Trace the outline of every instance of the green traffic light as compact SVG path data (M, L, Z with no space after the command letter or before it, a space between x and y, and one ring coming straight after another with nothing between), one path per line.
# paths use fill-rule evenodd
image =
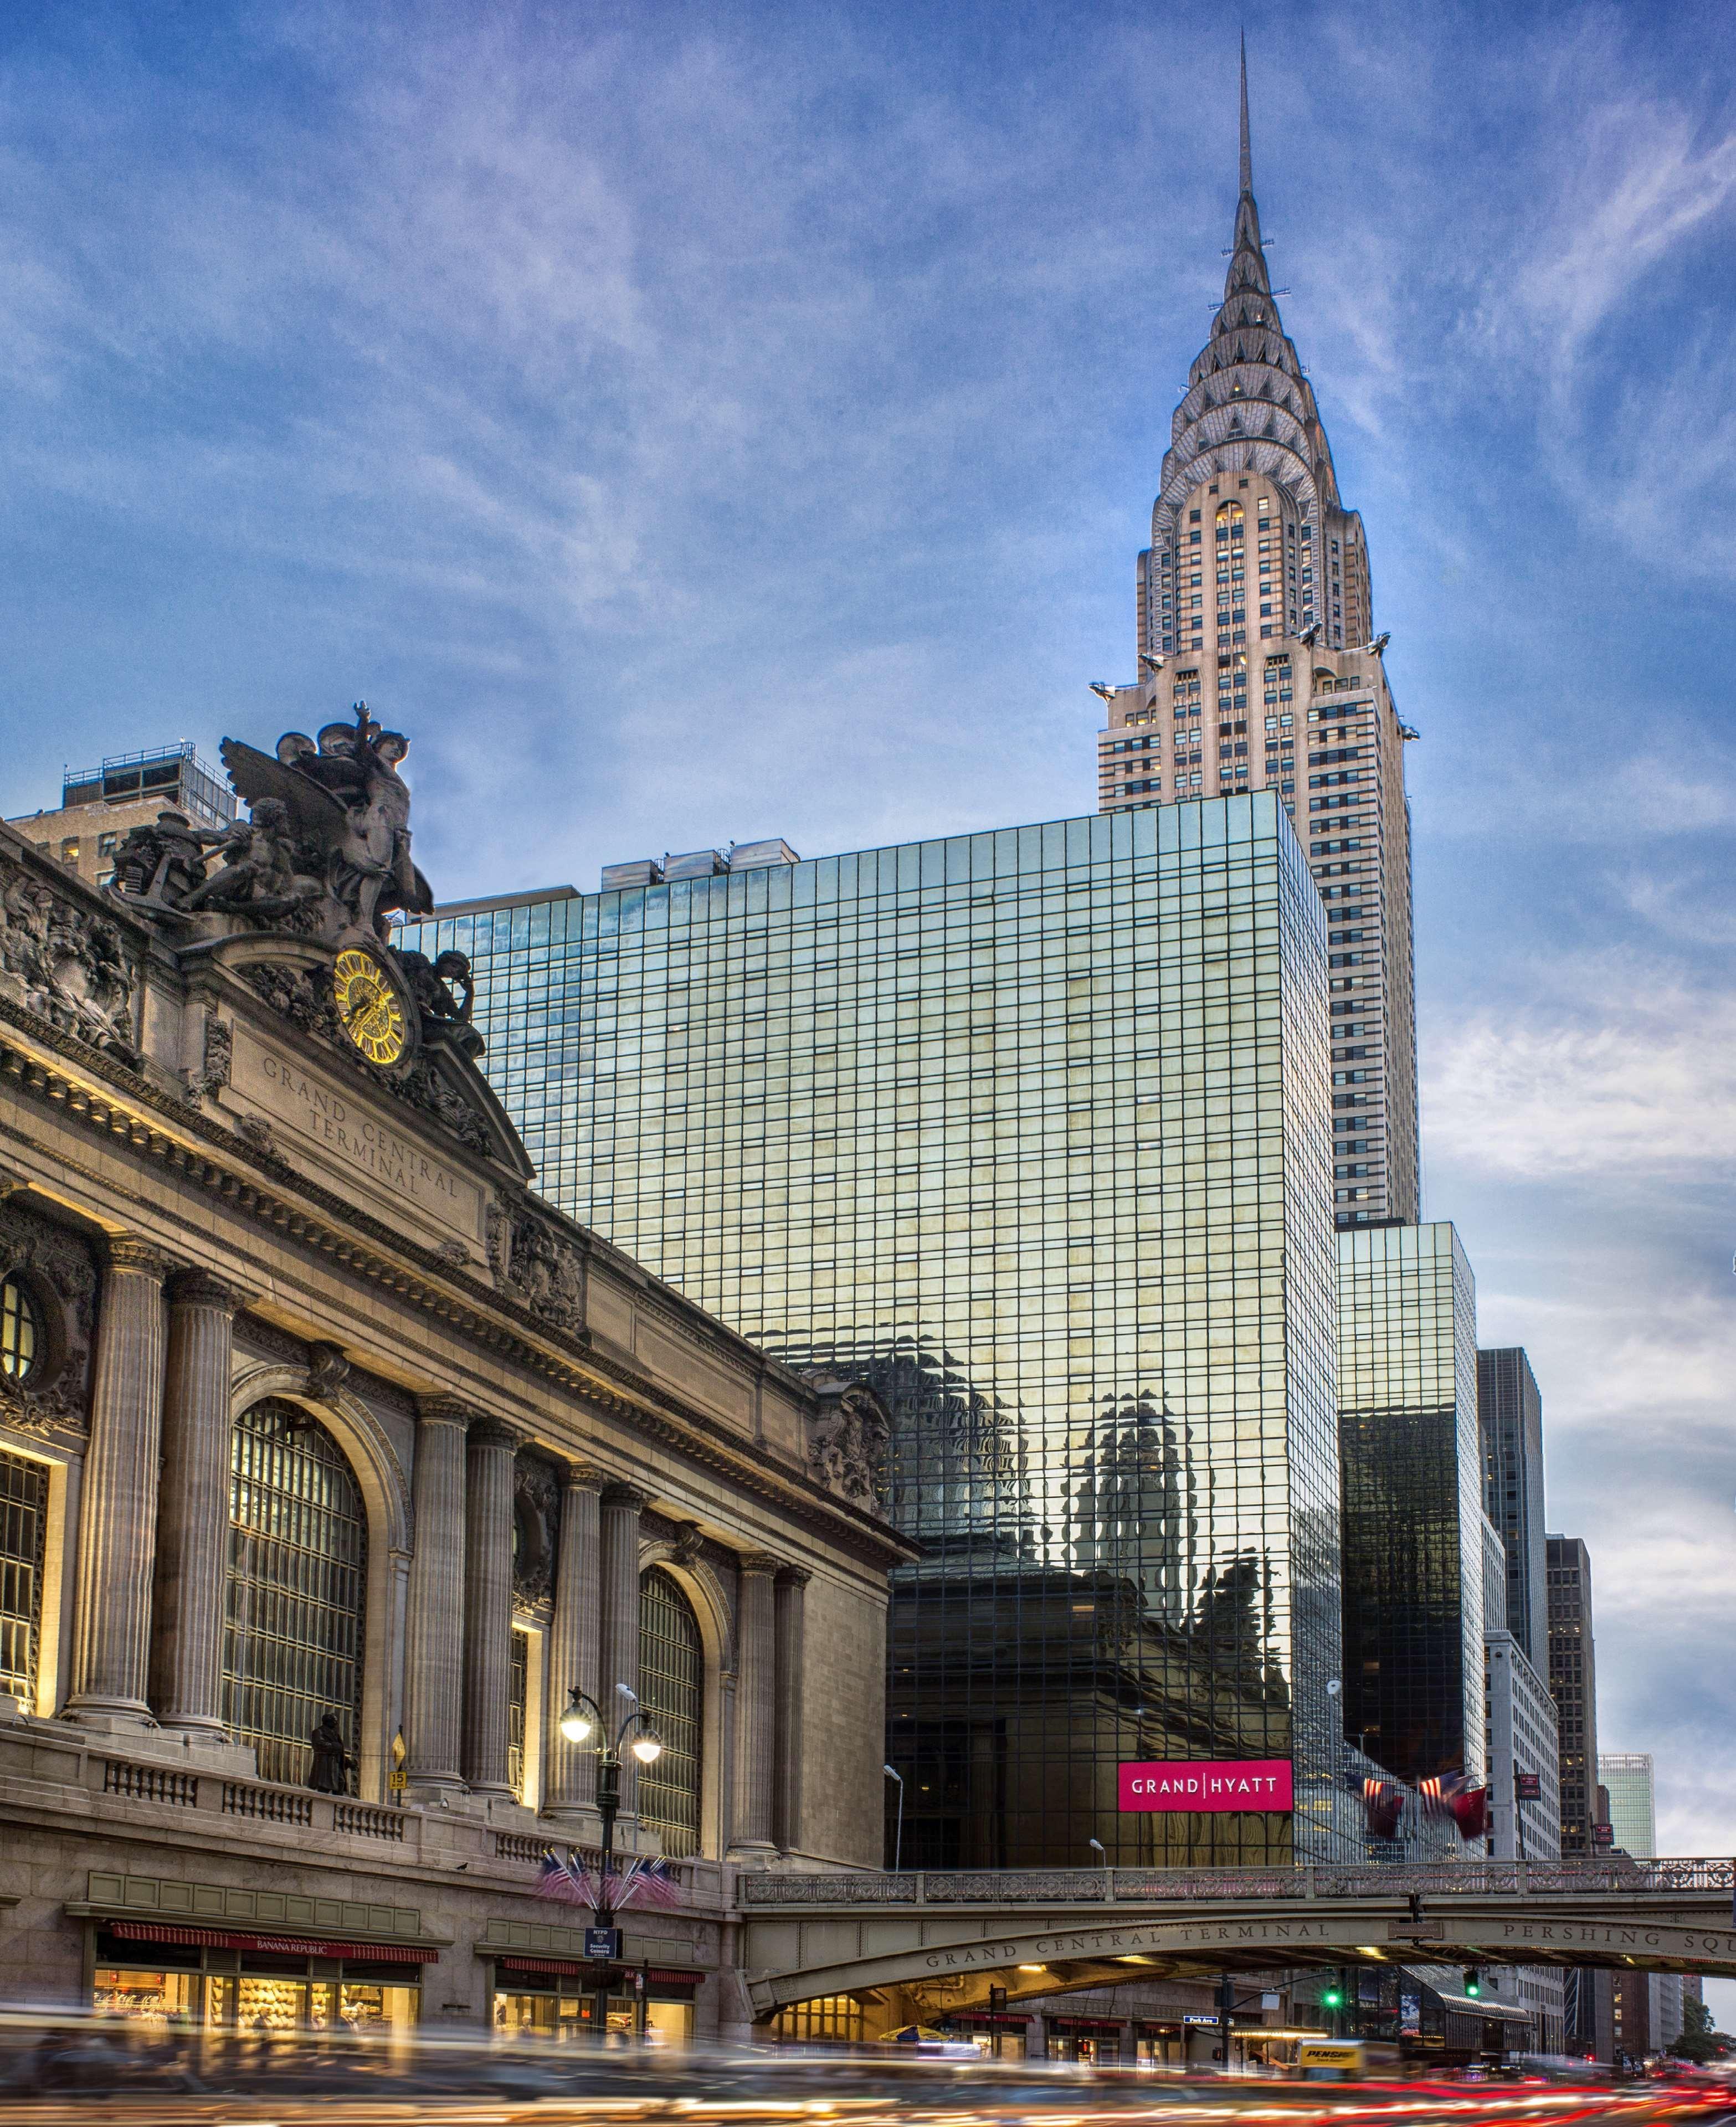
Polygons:
M1468 1997L1474 1999L1480 1998L1482 1990L1480 1970L1475 1967L1464 1969L1463 1977L1463 1992Z
M1342 2006L1344 1997L1342 1990L1335 1986L1326 1987L1321 1997L1322 2004L1325 2007L1335 2009Z

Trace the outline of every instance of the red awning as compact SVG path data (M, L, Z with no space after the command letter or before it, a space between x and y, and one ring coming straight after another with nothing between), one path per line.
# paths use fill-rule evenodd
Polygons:
M956 2025L978 2026L985 2025L1027 2029L1030 2020L1027 2016L992 2011L959 2011L948 2013L948 2020Z
M700 1972L651 1967L646 1968L646 1978L651 1983L684 1985L700 1983L704 1977Z
M1118 2033L1123 2028L1120 2022L1112 2020L1083 2017L1051 2016L1049 2020L1051 2027L1059 2030L1091 2033Z
M174 1924L111 1920L103 1923L109 1931L126 1940L298 1955L418 1964L438 1961L437 1949L397 1943L381 1944L239 1933Z
M513 1970L544 1973L569 1976L578 1976L587 1968L575 1961L527 1956L501 1956L497 1961L504 1968Z

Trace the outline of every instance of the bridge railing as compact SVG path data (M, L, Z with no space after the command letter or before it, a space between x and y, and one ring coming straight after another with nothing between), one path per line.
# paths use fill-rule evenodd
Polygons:
M1070 1870L851 1872L744 1872L739 1878L740 1902L747 1906L875 1906L1099 1902L1217 1902L1239 1900L1316 1900L1505 1894L1550 1896L1622 1893L1645 1896L1687 1891L1736 1891L1736 1864L1728 1858L1672 1858L1643 1860L1625 1858L1544 1862L1473 1860L1437 1864L1248 1869L1096 1869Z

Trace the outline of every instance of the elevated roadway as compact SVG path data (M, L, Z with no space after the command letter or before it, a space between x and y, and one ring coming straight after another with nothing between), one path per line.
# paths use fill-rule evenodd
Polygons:
M1546 1864L1473 1861L1423 1865L1261 1869L800 1873L754 1872L740 1878L743 1965L756 2020L815 1997L913 1987L950 2010L987 2005L990 1987L1005 1988L1007 2002L1116 1983L1311 1965L1340 1967L1366 1962L1603 1966L1736 1978L1732 1860L1720 1858Z

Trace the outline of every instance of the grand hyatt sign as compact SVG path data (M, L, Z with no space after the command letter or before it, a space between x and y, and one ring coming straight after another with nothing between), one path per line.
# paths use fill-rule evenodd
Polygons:
M1236 1812L1289 1811L1293 1807L1293 1774L1290 1760L1261 1760L1122 1762L1118 1768L1118 1805L1121 1812L1190 1812L1215 1813Z

